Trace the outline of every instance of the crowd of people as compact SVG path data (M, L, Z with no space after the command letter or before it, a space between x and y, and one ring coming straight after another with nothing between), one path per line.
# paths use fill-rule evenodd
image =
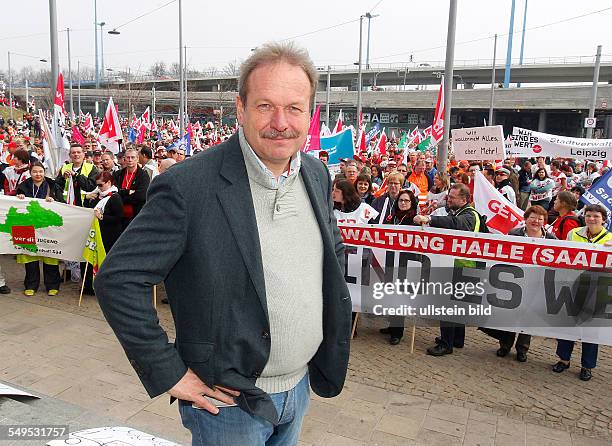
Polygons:
M434 150L403 149L398 147L398 139L391 139L384 155L377 152L378 141L373 137L369 149L330 168L333 179L332 197L337 221L341 223L404 225L421 225L477 232L485 229L486 223L473 207L475 176L479 170L506 200L524 210L525 225L510 232L509 236L568 240L609 245L612 235L604 226L608 217L606 209L600 206L585 206L579 199L609 168L602 163L570 159L515 159L511 157L497 162L473 160L456 161L451 151L447 171L438 171ZM140 144L127 142L116 155L96 141L95 135L102 122L93 119L93 130L85 128L82 121L75 124L85 136L84 142L70 144L69 158L56 173L47 168L39 116L25 115L22 122L9 121L0 132L0 177L5 195L64 202L93 209L99 221L105 250L109 251L124 230L143 207L150 182L158 175L178 163L229 138L238 127L211 123L196 127L191 153L185 153L185 147L173 144L179 135L171 121L156 123ZM24 295L33 296L40 286L39 262L43 263L44 285L50 297L58 294L61 281L57 259L19 254L17 261L25 266ZM464 347L465 326L441 321L441 335L427 353L438 356L452 353L453 349ZM517 361L526 362L530 336L489 329L481 329L499 341L498 357L507 356L514 344ZM597 345L583 342L581 379L588 380L597 360ZM93 294L91 270L83 277L86 269L84 264L65 262L74 282L85 280L84 293ZM400 344L404 331L404 317L391 317L388 328L381 329L392 345ZM570 341L559 340L557 352L559 361L552 370L560 373L568 367L573 345ZM329 154L321 150L317 155L323 163L328 164ZM0 277L0 293L11 292ZM125 118L122 123L126 135L131 124Z

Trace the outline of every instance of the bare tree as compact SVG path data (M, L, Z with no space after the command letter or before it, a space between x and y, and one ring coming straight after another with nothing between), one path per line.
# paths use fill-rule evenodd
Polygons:
M221 69L221 74L228 76L237 76L239 73L239 64L235 61L231 62L230 62L225 66Z
M162 61L157 61L150 67L149 72L152 76L157 77L159 77L167 75L167 70L166 63Z

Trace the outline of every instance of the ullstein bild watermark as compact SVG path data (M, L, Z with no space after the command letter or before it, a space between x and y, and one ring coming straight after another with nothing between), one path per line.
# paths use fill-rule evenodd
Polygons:
M372 296L375 300L381 300L386 297L396 297L405 296L414 301L416 296L439 295L452 296L459 301L468 295L478 295L482 296L485 292L484 284L480 282L427 282L423 280L416 282L398 279L393 282L379 282L373 283ZM447 316L489 316L493 313L491 305L472 304L468 303L467 307L455 305L434 305L430 304L424 305L393 304L375 303L372 308L373 315L382 316L419 316L424 317Z

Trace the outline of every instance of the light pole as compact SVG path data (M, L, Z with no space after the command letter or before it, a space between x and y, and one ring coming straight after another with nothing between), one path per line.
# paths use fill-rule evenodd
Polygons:
M445 65L444 102L444 122L442 146L438 150L438 159L439 171L443 172L447 172L447 166L449 146L449 141L451 117L452 105L452 88L453 80L454 56L457 4L457 0L450 0L449 9L449 14L446 51Z
M327 70L327 79L326 100L326 124L329 128L330 101L331 78L331 67L332 66L328 65Z
M521 46L520 51L519 62L519 66L522 66L523 62L524 48L525 37L526 27L527 12L528 0L525 0L524 11L522 29ZM517 87L520 87L520 83L521 82L517 83Z
M9 103L10 119L13 119L13 106L12 87L12 81L11 60L11 54L9 50L8 52L8 73L9 95Z
M71 29L67 28L67 42L68 58L69 80L70 105L71 116L74 120L74 114L73 93L73 84L72 80L71 61L71 57L70 34L70 30Z
M105 72L104 65L104 57L103 36L103 28L105 24L105 22L101 22L99 23L100 29L100 35L101 55L101 76L103 81L105 76L104 70Z
M79 115L80 117L81 109L81 86L80 67L80 61L81 60L77 61L77 69L78 89L78 105Z
M184 65L182 46L182 0L178 0L179 5L178 10L179 32L179 88L180 92L179 115L180 115L179 122L179 133L181 138L183 136L184 128L184 117L183 115L184 111L183 107L184 103L184 85L182 73L183 73L183 63Z
M370 68L369 64L370 48L370 31L371 19L379 16L379 14L377 14L373 15L369 12L365 14L365 16L368 20L367 40L366 51L366 69Z
M510 23L509 28L507 49L506 62L504 78L504 88L508 88L510 83L511 61L512 53L513 33L514 23L515 1L516 0L512 0L511 7Z
M95 46L95 87L99 90L100 84L99 62L98 47L98 31L97 26L98 28L97 13L97 0L94 0L94 24Z
M359 25L359 46L358 69L357 92L357 120L361 116L362 108L362 56L362 34L363 20L364 16L361 14Z
M49 0L50 33L51 59L51 75L49 88L50 92L51 104L53 104L55 99L55 88L56 88L59 71L58 45L57 30L57 17L56 4L55 0Z
M495 82L495 72L496 56L497 34L495 34L494 39L494 43L493 60L492 64L491 85L490 102L489 113L489 117L488 126L494 126L493 115L494 102Z
M591 103L589 111L589 118L594 118L597 96L597 90L599 77L600 65L602 46L598 44L597 48L596 59L595 63L593 81L591 99ZM593 128L587 128L586 134L586 138L592 138L593 134Z

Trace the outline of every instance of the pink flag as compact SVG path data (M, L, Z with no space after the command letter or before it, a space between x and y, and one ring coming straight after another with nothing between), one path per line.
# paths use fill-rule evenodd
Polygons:
M309 131L302 152L316 151L320 151L320 110L322 106L318 105L311 119L310 124Z
M385 132L385 128L384 127L382 131L377 146L377 148L380 154L383 155L387 153L387 137Z
M512 229L517 227L524 223L523 211L503 197L499 191L488 181L482 173L478 171L475 176L474 193L473 199L476 211L480 214L487 217L487 227L492 232L506 234Z
M144 141L147 131L147 127L146 123L142 120L140 120L140 126L138 127L137 144L142 144Z
M111 97L109 101L102 126L101 126L98 138L100 142L104 144L114 153L118 153L119 149L119 141L123 140L123 137L118 114Z
M80 132L77 126L75 124L72 129L72 139L79 144L83 145L85 143L85 139L83 135Z
M442 77L439 91L437 101L431 133L432 140L435 142L442 140L444 132L444 119L445 109L444 86L444 77Z

